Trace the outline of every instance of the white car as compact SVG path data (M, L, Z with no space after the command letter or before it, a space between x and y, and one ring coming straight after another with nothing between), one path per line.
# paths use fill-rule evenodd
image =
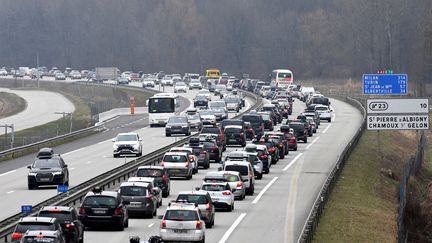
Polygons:
M190 158L189 158L187 153L183 152L167 152L163 157L161 163L160 161L160 165L164 167L167 171L170 176L180 177L184 177L189 180L192 179L193 173L193 166L191 162L190 164Z
M210 171L212 172L207 172L203 180L206 182L228 182L228 183L233 191L234 197L239 199L242 200L245 198L246 192L240 173L236 171Z
M198 94L196 95L202 95L208 98L206 99L209 101L211 101L211 93L210 91L206 89L201 89L203 90L198 91Z
M197 156L193 153L193 149L192 148L184 147L172 147L169 152L183 152L187 153L192 162L193 168L193 173L197 173L198 171L198 160Z
M155 83L153 79L144 79L142 82L142 86L143 88L150 87L155 87Z
M174 88L174 93L184 92L185 94L187 91L187 87L186 83L182 82L176 82Z
M174 84L173 80L171 76L166 75L166 77L165 75L161 81L161 84L164 86L173 86Z
M205 223L201 217L199 209L195 203L179 202L170 202L170 203L161 221L160 226L160 236L164 242L172 241L191 242L205 242Z
M320 120L328 120L326 121L331 122L331 116L332 108L331 110L328 106L322 105L317 105L316 104L315 109L319 114L320 116Z
M196 80L191 80L189 84L189 88L190 90L195 89L199 89L201 90L203 88L201 83L198 79Z
M242 180L245 185L246 190L246 194L251 195L255 194L254 193L254 189L255 181L254 169L250 162L240 161L225 161L222 170L227 171L236 171L240 173L242 178Z
M3 69L0 69L0 76L7 76L8 74L7 70Z
M229 182L203 182L201 186L200 190L208 192L212 200L215 207L218 208L223 208L230 212L235 209L234 208L234 197L233 190L228 183Z
M142 140L137 133L119 133L116 138L112 140L114 142L113 147L113 157L118 157L121 155L131 155L142 156L142 146L141 142Z
M210 110L200 110L199 113L201 117L203 125L216 125L216 117L212 111Z
M73 70L69 73L69 77L72 79L81 79L82 77L81 73L77 70Z

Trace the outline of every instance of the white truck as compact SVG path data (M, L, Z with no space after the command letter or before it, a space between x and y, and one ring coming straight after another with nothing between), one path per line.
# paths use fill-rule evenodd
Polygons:
M116 67L96 67L95 70L95 77L96 81L100 82L110 80L117 80L118 76L118 68Z

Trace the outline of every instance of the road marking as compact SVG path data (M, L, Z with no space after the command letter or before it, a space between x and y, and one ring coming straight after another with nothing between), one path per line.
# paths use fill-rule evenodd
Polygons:
M333 124L329 124L322 133L323 133L323 134L327 132L327 131L331 126Z
M335 121L336 115L334 114L332 114L332 119L331 119L333 123Z
M235 221L225 233L219 242L220 243L225 243L228 239L229 237L235 229L241 222L246 215L247 215L246 213L242 213Z
M0 174L0 177L5 175L10 174L14 172L16 172L16 170L11 170L13 171L6 172L2 174Z
M284 169L283 167L283 171L287 171L299 158L304 154L302 153L301 153L297 155Z
M110 141L112 140L107 140L99 142L96 144L102 144Z
M258 203L258 202L263 195L270 187L278 178L279 177L274 177L261 191L258 195L252 202L252 204L254 204Z
M82 148L75 150L62 154L62 155L66 155L80 151L84 149L85 148Z
M92 161L87 161L86 164L88 164L92 163Z
M13 189L12 191L7 192L7 194L9 194L14 193Z
M150 223L152 224L148 225L148 228L151 228L154 224L155 223Z
M306 150L310 148L320 137L318 137L308 145L305 149Z
M76 168L71 168L68 170L74 170Z

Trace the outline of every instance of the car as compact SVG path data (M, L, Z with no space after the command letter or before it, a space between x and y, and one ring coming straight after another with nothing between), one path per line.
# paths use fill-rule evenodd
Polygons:
M190 138L189 143L184 145L187 148L192 150L194 155L198 158L197 163L197 169L199 165L205 169L208 169L210 166L210 157L209 153L205 150L203 145L200 142L199 138L197 137L192 137L194 138Z
M236 171L213 171L207 173L204 178L204 182L212 183L213 182L227 182L230 186L234 195L234 199L235 198L242 200L245 198L246 192L245 186L242 180L240 173Z
M316 124L314 119L312 118L314 117L307 116L306 118L309 123L311 124L312 128L312 132L315 133L317 132L317 128L318 128L317 124Z
M213 138L213 136L209 136L203 135L205 136L200 136L200 141L203 146L204 150L209 154L209 160L212 160L218 163L222 160L222 147L217 144L216 138Z
M248 113L243 115L242 118L243 121L248 122L251 124L251 127L254 131L255 136L261 137L263 135L264 131L264 121L261 115L259 115L256 111L252 111Z
M298 139L296 140L301 140L305 143L307 143L308 134L308 130L306 129L305 124L300 121L292 121L287 124L290 129L293 129L294 133L294 136Z
M268 174L270 172L272 157L269 151L268 150L266 145L258 144L249 144L245 147L245 151L257 153L258 158L260 159L263 165L261 166L263 167L262 171L264 174Z
M201 118L198 112L194 114L187 114L187 116L190 128L193 129L197 129L199 131L201 130L203 126Z
M59 154L55 154L51 148L42 148L39 152L35 160L32 165L26 166L29 170L27 178L28 184L28 189L31 190L40 186L55 185L69 185L69 172L68 167L64 160Z
M203 191L198 190L194 191L181 191L178 195L176 201L177 202L185 201L189 203L193 203L196 204L201 213L202 219L205 222L206 228L212 228L215 222L215 208L214 203L212 199L207 191Z
M268 112L269 112L270 116L271 116L274 123L274 125L275 125L282 122L283 118L282 114L279 113L276 108L275 104L266 104L262 107L261 111Z
M134 81L135 82L140 80L140 76L139 73L131 73L129 79L131 80L129 81Z
M252 141L253 144L261 144L266 146L268 151L271 155L271 162L272 164L276 164L279 160L280 159L279 156L280 155L279 148L278 148L273 140L271 140L264 138L260 138L262 139L257 139Z
M226 161L221 169L221 170L226 171L236 171L240 173L243 182L246 189L246 194L248 195L252 195L254 194L255 182L255 178L254 171L253 167L250 162L240 161Z
M330 124L331 120L331 113L333 110L328 107L330 106L322 105L316 105L315 108L316 112L320 114L319 115L320 120L327 120Z
M193 166L188 157L187 153L181 152L168 152L164 154L164 155L161 162L160 161L160 166L162 166L166 169L170 176L171 177L175 176L176 177L184 177L189 180L192 179L193 171Z
M211 136L213 135L217 137L215 138L219 146L221 146L224 152L226 149L226 139L225 135L222 131L221 128L214 126L204 126L201 131L200 134L202 136Z
M61 226L59 222L56 218L50 217L23 217L18 220L18 221L12 233L11 238L11 242L20 242L20 241L28 230L44 230L56 232L56 234L61 235L63 238L63 232Z
M164 197L168 197L170 194L170 178L169 173L168 173L166 168L159 166L145 165L147 166L142 166L138 167L136 173L134 174L138 177L149 177L154 179L154 185L159 188L161 189L163 198Z
M240 98L236 95L228 95L230 96L226 96L224 99L228 111L232 110L233 111L239 112L241 108L241 102Z
M264 167L262 161L259 159L258 154L255 150L254 152L252 151L244 150L242 151L234 151L230 153L225 157L225 161L244 161L248 162L252 165L254 170L254 174L257 179L262 179Z
M118 230L122 231L129 226L129 218L127 209L126 205L130 203L123 200L119 192L115 191L103 191L100 187L96 187L86 194L81 203L79 209L79 218L85 227L104 226L115 226Z
M230 186L227 182L203 182L200 188L196 188L203 191L207 191L212 199L213 203L216 208L226 209L229 213L230 212L234 210L234 203L235 201L233 191Z
M203 88L201 82L198 80L191 80L189 83L189 90L196 89L197 89L201 90Z
M134 155L138 157L142 156L142 140L138 134L133 132L129 132L131 133L120 133L115 137L117 138L112 139L113 145L113 157L116 158L121 156L122 155Z
M211 101L211 93L210 91L206 89L201 89L203 90L198 91L197 95L202 95L206 97L207 97L208 101Z
M208 102L209 102L206 96L198 94L194 99L194 107L197 108L202 108L207 109L208 107Z
M67 242L72 243L82 243L84 240L84 227L83 223L79 220L77 211L75 207L67 206L43 206L40 210L37 217L41 217L56 218L61 226L64 235Z
M255 136L255 132L250 122L244 122L244 123L246 138L252 140Z
M274 123L269 112L258 112L259 115L261 115L264 122L264 129L269 131L273 131L274 129Z
M129 177L127 181L130 182L138 182L145 183L147 188L150 192L153 191L153 196L155 196L157 200L157 207L161 206L162 205L162 201L163 199L161 190L159 187L155 186L154 178L152 177L140 177L132 176L134 177Z
M200 209L198 207L195 203L179 202L170 202L169 206L165 212L162 218L160 225L160 236L164 242L172 241L189 242L205 242L205 224L200 213Z
M61 73L62 72L58 72L53 76L55 76L55 80L66 80L66 78L65 74Z
M22 238L21 243L36 243L41 242L64 243L69 242L64 239L64 238L62 234L56 231L42 230L28 230L30 231L26 231Z
M316 111L311 112L307 111L306 111L301 114L307 117L311 117L315 123L316 124L316 128L318 129L320 124L320 114Z
M191 129L188 120L187 116L182 115L184 116L173 116L169 118L165 127L165 135L168 137L172 135L173 134L184 134L187 136L191 135Z
M225 127L224 132L226 139L226 144L229 145L239 145L243 147L247 146L246 145L246 137L244 129L242 126L230 125L226 126Z
M279 140L277 145L283 154L284 155L288 155L289 153L289 145L288 138L287 140L285 134L279 131L280 132L268 132L264 135L270 138L278 138L280 141ZM285 157L281 155L280 158L282 159Z
M124 201L128 201L129 203L127 206L128 215L134 215L147 216L152 217L157 215L157 209L159 205L158 196L155 194L160 193L160 190L154 190L148 187L149 184L144 182L128 182L130 181L121 183L118 191Z
M185 94L187 91L187 87L186 83L179 81L180 82L175 82L174 89L174 93L184 92Z
M193 166L193 172L194 174L198 172L198 158L200 157L200 153L199 151L197 155L192 147L174 147L172 148L171 148L169 152L182 152L187 153L189 159Z
M166 75L162 78L161 83L161 85L164 86L174 86L174 82L172 76L168 75Z
M7 70L2 68L1 70L0 68L0 76L7 76L8 74Z
M73 70L69 73L69 77L72 79L81 79L82 77L81 73L77 70Z
M129 84L130 80L126 77L118 77L117 80L117 84L120 84L125 85Z
M219 101L213 101L209 102L209 107L213 112L215 116L217 121L221 121L228 118L228 112L227 110L225 101L221 100L217 100Z
M280 130L283 134L284 133L286 140L287 138L288 143L288 147L290 150L297 151L297 139L294 134L294 130L290 128L290 127L286 125L282 125L280 128Z
M145 88L149 87L154 88L155 86L155 80L153 79L147 78L143 80L142 83L142 87Z
M208 110L200 110L199 113L201 117L204 126L205 125L210 125L215 126L216 124L216 117L213 112L214 111Z
M222 84L218 84L215 86L214 93L213 91L214 95L220 95L221 92L225 90L226 90L226 85Z

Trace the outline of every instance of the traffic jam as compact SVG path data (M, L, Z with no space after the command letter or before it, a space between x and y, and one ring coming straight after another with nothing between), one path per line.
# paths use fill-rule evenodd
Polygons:
M102 230L108 229L122 231L129 227L129 218L137 218L144 221L155 218L159 220L159 234L143 239L132 235L124 242L206 242L206 231L218 224L217 214L231 212L246 198L257 194L256 186L263 178L272 173L272 167L292 153L297 153L298 143L307 143L320 127L322 122L331 123L333 109L328 98L313 88L300 85L293 82L293 75L291 71L282 69L273 70L270 83L248 78L239 79L216 70L207 70L205 81L196 75L186 75L182 78L177 75L159 75L142 77L141 81L144 88L154 88L155 83L167 87L171 86L173 93L165 92L156 94L148 99L149 127L163 127L165 137L179 137L188 136L188 141L181 146L173 147L164 154L159 164L139 166L132 177L121 183L115 189L107 190L98 187L91 189L76 208L59 205L43 207L35 217L24 217L19 220L11 237L12 242L84 242L84 235L87 230L95 229ZM34 161L28 168L28 189L33 190L39 187L49 185L69 185L69 174L67 162L51 148L43 148L38 152ZM113 139L112 152L113 158L128 156L143 157L143 138L134 132L120 133ZM241 114L248 104L244 91L250 92L263 98L264 104L257 110L251 110ZM172 188L175 184L190 180L197 174L204 178L200 182L183 191L172 194ZM180 95L194 89L198 90L189 107L183 111L179 111ZM298 115L293 113L293 106L304 107L304 111Z

